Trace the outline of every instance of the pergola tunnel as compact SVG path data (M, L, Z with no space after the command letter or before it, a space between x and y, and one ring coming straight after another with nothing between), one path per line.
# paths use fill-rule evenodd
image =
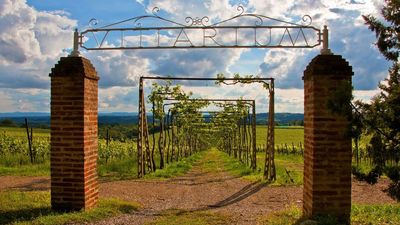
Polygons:
M245 77L225 78L220 76L216 78L152 77L141 77L139 83L139 97L138 138L137 142L138 148L138 176L142 177L147 173L155 171L157 167L154 152L158 152L159 161L158 168L162 169L165 164L189 156L198 151L208 149L213 146L233 156L253 169L257 170L256 115L256 101L243 99L244 95L236 99L193 98L193 93L185 93L180 85L172 86L172 81L188 81L200 83L206 81L212 81L217 84L230 85L241 84L262 83L261 89L265 88L265 96L269 101L269 118L267 124L266 144L264 149L265 155L265 161L263 166L264 178L268 180L276 180L276 174L274 158L274 78ZM147 99L151 106L152 115L151 120L152 135L149 135L149 125L146 110L146 100L144 90L144 84L146 80L159 81L164 81L163 85L153 83L152 90ZM203 111L208 108L217 108L213 111Z

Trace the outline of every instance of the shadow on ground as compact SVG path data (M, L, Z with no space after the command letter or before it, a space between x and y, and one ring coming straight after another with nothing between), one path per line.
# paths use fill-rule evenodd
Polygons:
M266 186L265 184L258 182L254 182L252 183L247 185L237 192L225 199L212 205L207 206L210 208L218 208L226 206L239 202L248 197L256 193Z
M10 211L3 212L5 211L0 211L0 224L11 224L16 222L31 221L39 217L40 217L56 213L50 209L52 208L50 207L42 207L40 208L33 208Z

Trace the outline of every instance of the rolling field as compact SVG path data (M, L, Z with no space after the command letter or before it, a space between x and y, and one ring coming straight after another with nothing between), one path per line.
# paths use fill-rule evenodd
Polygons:
M35 176L40 175L49 176L50 130L46 129L33 129L33 146L38 155L37 160L34 164L30 164L26 132L24 128L6 128L0 127L0 175L22 175ZM98 172L101 177L113 179L123 179L137 176L136 142L132 140L123 141L117 141L111 140L108 146L105 139L99 139L99 151ZM290 154L276 154L275 159L278 179L277 184L301 185L303 180L303 157L299 154L294 155ZM303 127L277 127L275 130L275 145L277 149L287 145L290 149L293 143L297 147L304 142L304 131ZM249 179L254 180L258 180L262 178L262 173L264 165L265 153L262 149L257 155L257 172L248 171L244 172ZM266 145L267 126L257 126L257 146L261 147ZM155 151L156 165L159 159L158 151ZM237 173L243 173L242 170ZM150 134L150 142L152 138ZM158 138L158 133L155 137ZM168 177L168 174L163 176Z
M302 127L297 127L293 126L295 127L276 127L275 130L275 145L291 144L293 143L295 144L304 143L304 128ZM259 125L257 127L257 145L262 145L266 144L267 132L267 126Z
M0 127L0 134L5 134L9 136L21 138L26 138L27 134L26 135L26 130L25 128L9 127ZM33 128L33 136L36 137L50 137L50 130L48 129Z
M36 162L32 165L30 162L29 151L25 128L8 128L0 127L0 175L11 175L15 174L22 175L49 175L50 129L33 129L33 149L37 155ZM105 139L99 139L99 164L98 171L100 176L107 177L111 177L115 176L124 177L136 176L136 144L133 140L121 141L111 141L107 147ZM303 127L289 127L287 128L275 128L276 141L276 145L281 145L286 143L289 145L293 143L297 144L303 141ZM257 126L257 145L265 145L266 139L267 126ZM263 154L259 154L259 161L262 162ZM159 136L156 133L156 138ZM150 141L152 140L150 135Z

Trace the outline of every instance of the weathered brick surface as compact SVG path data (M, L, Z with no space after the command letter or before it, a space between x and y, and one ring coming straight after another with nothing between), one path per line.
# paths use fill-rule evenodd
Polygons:
M89 60L81 57L63 57L53 69L50 75L51 79L51 198L52 208L58 210L74 210L87 209L96 205L98 197L98 185L96 168L97 166L97 143L98 77L96 72Z
M335 215L344 223L349 223L351 204L351 139L345 135L348 122L346 118L331 113L327 106L327 101L339 85L344 81L351 82L351 78L353 74L351 66L340 56L334 55L319 55L313 59L304 72L304 97L305 95L304 107L305 129L304 133L305 141L304 164L303 212L305 216L310 217L320 214L331 214Z

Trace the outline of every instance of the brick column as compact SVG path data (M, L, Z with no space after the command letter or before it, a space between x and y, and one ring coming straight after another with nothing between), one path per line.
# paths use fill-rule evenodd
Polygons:
M98 197L97 164L97 151L98 147L97 136L98 123L97 119L98 113L98 77L96 72L89 60L81 57L62 57L52 70L50 74L51 80L51 200L52 208L56 210L74 210L87 209L96 205Z
M346 81L351 83L351 78L353 74L351 66L341 56L335 55L317 55L307 67L304 73L304 92L305 130L304 135L305 141L304 166L303 214L307 217L312 217L321 214L328 214L336 216L341 223L350 223L351 198L351 165L352 153L351 138L345 135L348 123L347 119L332 113L327 107L327 101L339 85Z

